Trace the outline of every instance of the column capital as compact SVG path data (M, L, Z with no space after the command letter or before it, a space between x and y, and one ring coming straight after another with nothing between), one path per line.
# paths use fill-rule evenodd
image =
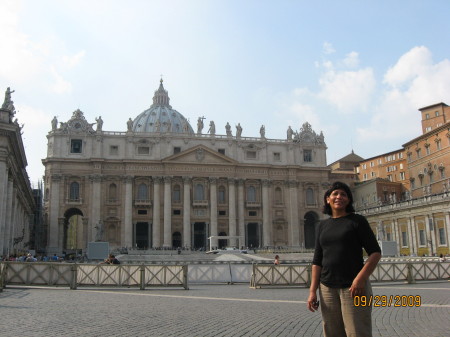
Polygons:
M217 178L215 177L210 177L209 180L210 184L216 184L217 182Z
M287 180L289 181L285 181L286 186L288 186L290 188L297 188L299 186L299 182L295 180Z
M155 184L159 184L163 181L163 177L159 176L153 176L152 179L154 183Z
M236 178L232 177L227 179L229 184L235 184L237 180Z
M172 177L170 176L164 176L163 179L165 184L171 183L172 179Z
M182 177L184 184L190 184L192 180L192 177L188 176L184 176Z
M269 179L262 179L262 183L263 187L269 187L271 185L272 181Z
M244 186L245 180L246 179L239 178L238 180L237 178L238 186Z
M92 182L101 182L103 180L103 176L100 174L92 174L94 175L89 175L89 180Z
M62 179L62 175L60 174L52 174L51 177L51 181L54 182L60 182Z
M126 183L132 183L134 178L134 177L130 175L125 175L127 176L123 176L123 181Z

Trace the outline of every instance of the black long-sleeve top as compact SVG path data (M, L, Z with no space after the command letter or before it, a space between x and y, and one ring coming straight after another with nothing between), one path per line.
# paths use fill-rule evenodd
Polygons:
M330 218L322 221L319 225L316 242L313 264L322 267L320 278L320 282L329 287L334 288L341 288L350 287L354 279L363 267L363 247L369 256L375 252L382 252L374 235L365 217L352 213L346 216L338 218Z

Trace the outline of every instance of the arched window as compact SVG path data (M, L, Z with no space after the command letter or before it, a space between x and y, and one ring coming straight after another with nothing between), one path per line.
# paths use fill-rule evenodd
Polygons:
M109 199L112 200L116 200L117 198L117 185L113 183L109 185L109 190L108 195L109 193Z
M79 188L79 183L77 182L73 182L70 184L69 199L72 200L78 200L80 199Z
M309 205L315 205L314 194L314 192L312 188L308 188L306 191L306 204Z
M247 201L252 202L256 202L256 190L254 186L249 186L247 189Z
M195 188L194 199L195 200L205 200L204 193L204 186L201 184L196 184Z
M226 199L225 188L224 186L219 186L218 191L218 203L220 204L224 204L226 203Z
M180 184L179 186L178 184L174 186L173 189L172 201L175 202L180 202L181 200L181 191Z
M275 204L282 204L283 202L282 191L280 187L276 187L275 190Z
M138 200L147 200L148 198L148 189L146 184L143 183L138 186Z

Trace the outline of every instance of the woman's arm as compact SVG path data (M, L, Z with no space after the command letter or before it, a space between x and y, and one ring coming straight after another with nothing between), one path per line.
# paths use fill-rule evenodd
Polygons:
M317 290L319 286L320 276L322 268L321 266L316 265L312 265L311 285L310 288L309 296L307 302L307 307L310 311L314 312L314 311L318 310L317 297Z
M357 275L353 281L351 286L349 290L352 297L359 295L365 295L365 288L366 282L369 278L371 274L372 274L378 263L381 258L381 253L377 252L373 252L369 257L363 267Z

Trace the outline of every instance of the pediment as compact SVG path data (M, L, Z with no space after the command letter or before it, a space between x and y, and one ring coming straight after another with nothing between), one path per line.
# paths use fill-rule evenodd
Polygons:
M213 150L203 145L199 145L194 147L173 155L164 159L163 162L172 163L181 163L204 164L237 164L237 162L227 156Z

